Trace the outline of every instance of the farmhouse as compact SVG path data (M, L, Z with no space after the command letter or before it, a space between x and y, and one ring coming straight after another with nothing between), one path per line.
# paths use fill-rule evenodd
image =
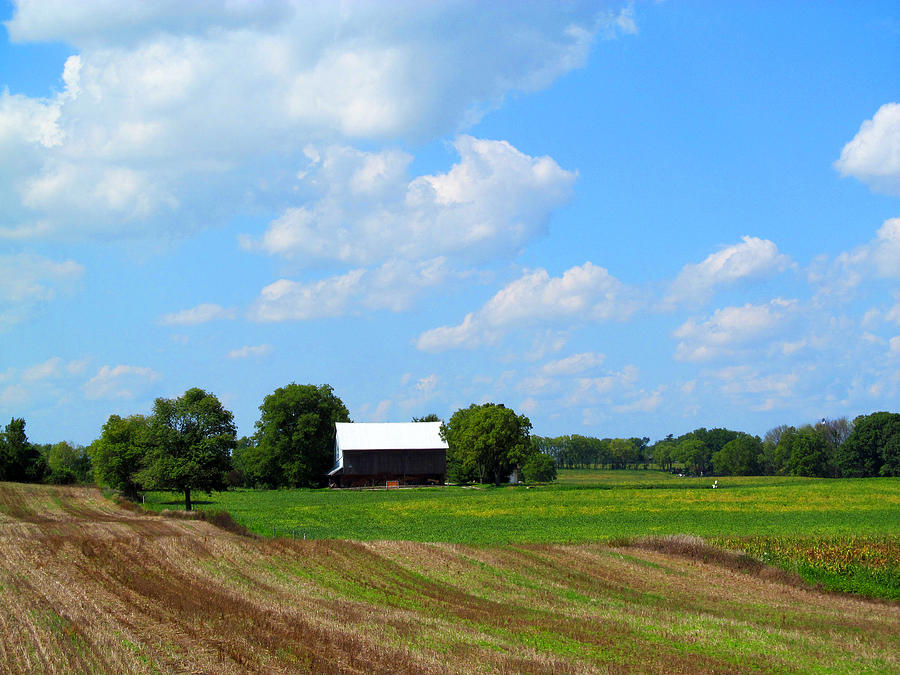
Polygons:
M336 423L335 466L329 473L329 483L334 486L347 487L358 487L370 485L402 485L443 484L446 479L446 454L448 445L440 436L440 422L413 422L409 423Z

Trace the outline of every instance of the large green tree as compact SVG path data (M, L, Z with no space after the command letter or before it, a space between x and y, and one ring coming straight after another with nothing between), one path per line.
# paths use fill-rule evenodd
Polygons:
M782 441L790 440L790 455L784 468L789 475L827 477L832 475L832 456L826 438L813 427L807 425L802 427L792 434L783 436Z
M849 477L859 477L883 475L890 476L900 475L900 414L887 412L877 412L872 414L859 416L854 421L853 430L838 451L836 460L842 475Z
M191 490L202 490L208 493L226 488L225 474L231 468L230 457L236 442L236 432L232 413L224 408L214 395L198 388L192 388L176 399L157 398L150 421L152 443L146 453L146 466L138 478L150 488L183 491L186 511L192 509Z
M327 472L333 467L334 455L335 422L351 422L347 408L329 385L300 385L292 383L266 396L260 408L260 418L256 423L255 444L242 451L243 470L253 483L268 486L316 487L324 484Z
M759 438L742 433L727 443L718 451L712 454L712 462L715 473L722 475L757 475L760 471L760 457L762 453L762 443Z
M483 483L490 480L498 484L515 469L520 469L534 451L530 438L531 422L526 416L518 414L501 404L486 403L481 405L473 404L467 408L458 410L441 428L441 435L448 443L448 473L452 480L464 482L476 480Z
M0 480L22 482L40 482L47 471L46 460L37 447L30 443L25 432L26 423L23 418L12 418L0 435Z
M138 474L144 468L146 455L151 444L150 419L142 415L134 415L124 418L112 414L102 428L100 437L92 443L88 450L93 467L96 482L116 490L128 499L135 501L142 486Z
M85 448L79 445L74 445L65 441L61 441L50 446L46 454L46 461L49 468L49 474L45 480L57 484L86 483L91 482L91 460Z

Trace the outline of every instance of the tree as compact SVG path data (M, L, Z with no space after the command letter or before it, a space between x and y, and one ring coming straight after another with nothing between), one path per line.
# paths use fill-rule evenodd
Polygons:
M518 414L501 404L486 403L481 405L473 404L468 408L458 410L441 428L441 435L449 446L447 457L449 474L452 480L465 482L475 480L484 483L488 478L499 484L515 468L521 468L534 451L530 439L531 422L526 416Z
M46 480L55 484L88 483L91 478L91 460L84 447L73 445L65 441L51 445L45 458L50 472Z
M551 456L536 451L524 464L522 469L524 480L529 483L536 482L548 482L556 480L557 476L556 464Z
M25 430L26 424L24 418L12 418L0 436L0 480L23 482L40 482L46 473L46 462L43 456L35 446L29 442Z
M699 475L708 471L711 460L711 453L707 445L697 438L688 435L678 444L673 455L674 459L680 462L685 466L685 470Z
M722 475L757 475L759 471L759 458L762 452L762 444L759 438L741 433L738 437L728 442L718 451L712 454L712 462L715 473Z
M831 475L831 457L827 443L824 437L813 428L807 425L801 428L791 435L790 457L786 465L787 474L798 476L812 476L825 477Z
M334 458L335 422L350 422L349 411L329 385L300 385L292 383L266 396L260 408L260 419L256 422L255 445L243 451L244 471L253 483L270 486L314 487L324 485L327 472L333 467Z
M236 432L232 413L224 408L215 396L199 388L192 388L176 399L156 398L150 423L152 442L146 455L146 468L138 475L144 483L152 488L183 491L186 511L192 510L191 492L196 489L210 493L214 490L225 490L225 474L230 468L230 454L236 443Z
M617 438L611 440L609 444L609 449L611 461L614 468L626 468L629 463L635 459L637 450L631 439L625 439Z
M900 475L900 457L896 456L900 448L900 413L878 412L869 415L861 415L854 420L853 430L838 451L836 461L842 475L848 477L859 477L883 475Z
M672 439L671 433L666 439L659 441L651 447L653 462L663 470L670 470L673 462L675 458L675 454L677 446Z
M88 450L93 467L96 482L116 490L129 500L136 501L142 487L138 474L144 467L146 453L151 444L150 420L141 414L124 418L112 414L102 428L101 436L91 444Z
M425 415L420 417L412 417L411 421L415 423L428 422L442 422L441 418L437 414L433 413L429 413Z

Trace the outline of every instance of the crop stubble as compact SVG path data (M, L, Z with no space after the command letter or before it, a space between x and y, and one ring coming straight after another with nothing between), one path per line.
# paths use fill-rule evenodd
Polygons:
M237 536L200 521L169 519L121 510L90 489L0 484L0 668L5 672L390 672L394 673L497 672L521 673L818 671L824 668L830 672L895 671L900 669L900 610L897 605L822 594L759 574L653 548L544 544L486 547L435 543L265 540Z

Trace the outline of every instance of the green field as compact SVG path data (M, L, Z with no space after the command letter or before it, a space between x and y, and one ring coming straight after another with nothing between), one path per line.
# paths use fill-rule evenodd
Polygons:
M387 490L237 490L197 497L196 508L224 509L253 531L266 536L288 532L311 539L396 540L477 544L600 542L614 538L685 533L704 537L897 535L900 531L900 479L823 479L784 477L751 477L719 478L719 489L711 489L713 479L683 478L656 471L562 471L559 482L548 486L458 487ZM147 506L156 510L179 508L179 495L167 493L148 493Z

